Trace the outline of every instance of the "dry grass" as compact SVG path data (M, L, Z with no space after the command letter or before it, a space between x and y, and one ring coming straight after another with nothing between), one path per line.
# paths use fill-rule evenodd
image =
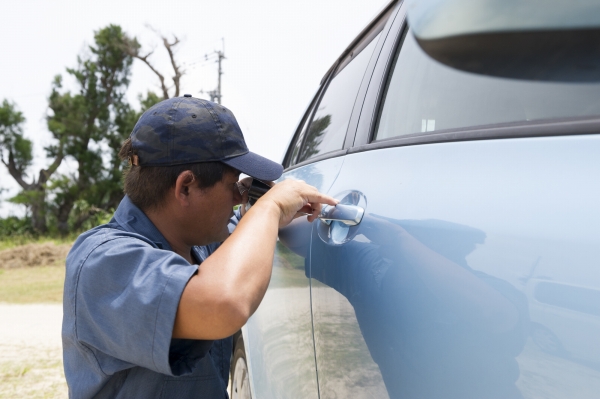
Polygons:
M0 251L17 247L24 246L30 244L36 244L34 245L49 243L57 245L68 244L70 245L74 242L78 235L74 234L73 235L62 237L55 237L45 236L35 237L23 235L21 236L16 236L2 237L0 240Z
M61 303L62 301L65 270L64 266L40 266L42 267L30 268L0 269L0 302L25 304L26 303Z
M71 247L71 244L47 242L41 243L32 243L7 249L0 251L0 302L13 303L62 303L62 298L65 270L64 266L67 253Z
M67 255L72 245L68 243L41 242L43 243L31 243L6 249L0 251L0 269L11 269L29 267L48 266L64 264Z
M0 358L0 399L29 398L35 399L40 398L67 398L67 388L64 376L60 348L36 348L12 345L0 345L3 354Z

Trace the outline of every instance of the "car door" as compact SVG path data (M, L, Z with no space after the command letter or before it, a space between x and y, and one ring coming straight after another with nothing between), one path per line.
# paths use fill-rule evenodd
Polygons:
M271 278L269 286L260 306L243 329L243 339L247 357L252 397L257 398L318 398L318 392L314 356L314 348L310 302L310 285L305 270L305 262L308 245L307 239L302 246L302 236L306 233L304 225L293 224L291 228L299 245L294 246L290 239L285 247L279 239L276 244ZM311 164L285 171L280 180L291 178L305 181L323 191L328 191L341 165L341 158L335 158L317 165ZM298 130L290 146L298 149L309 128L312 116L323 90L320 89L305 114Z
M310 243L311 225L302 217L280 232L276 248L270 285L260 306L245 327L244 338L254 398L318 398L318 391L310 298L310 283L308 277L308 252ZM305 115L289 147L284 164L286 168L280 180L289 179L303 180L323 192L327 192L335 180L343 163L346 135L358 93L386 21L393 9L392 4L382 12L382 16L365 31L325 77L323 84ZM366 88L366 82L363 87L363 95Z
M600 161L600 84L541 83L487 77L456 71L428 58L420 49L400 10L384 40L360 109L353 144L344 158L339 174L328 192L356 211L365 211L358 225L337 220L317 221L312 229L309 267L319 393L322 399L345 397L436 398L547 398L595 397L600 388L599 363L567 347L589 348L588 353L599 349L598 308L593 302L600 287L600 234L596 233L600 220ZM554 289L564 297L544 300L561 306L561 313L542 306L530 307L534 294L530 281L542 280L579 289ZM551 351L531 339L539 327L555 340L558 350Z

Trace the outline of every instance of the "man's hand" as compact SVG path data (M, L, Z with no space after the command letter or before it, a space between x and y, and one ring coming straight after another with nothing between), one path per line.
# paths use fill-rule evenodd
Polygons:
M247 177L242 179L237 183L242 199L240 206L240 211L242 218L246 212L246 205L248 204L249 198L248 193L253 180L253 177ZM273 183L269 183L272 185Z
M304 181L288 179L276 184L262 197L256 202L265 201L270 201L276 204L280 210L279 228L286 226L295 218L308 214L307 220L311 222L317 218L321 210L322 204L336 205L339 201L327 195L320 193L316 188L305 183Z

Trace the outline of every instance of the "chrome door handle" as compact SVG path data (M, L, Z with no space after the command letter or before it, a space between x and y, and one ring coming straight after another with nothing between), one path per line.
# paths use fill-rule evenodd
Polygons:
M338 221L348 226L354 226L360 223L364 214L364 209L358 206L354 205L337 204L336 206L324 205L318 218L328 225L330 225L332 221Z

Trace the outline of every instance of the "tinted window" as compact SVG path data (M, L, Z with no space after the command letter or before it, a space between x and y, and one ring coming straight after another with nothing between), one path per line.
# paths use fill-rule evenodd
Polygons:
M584 117L600 115L600 84L583 84L536 82L483 76L460 71L447 67L428 57L420 48L410 30L404 38L392 70L392 74L384 93L384 101L375 135L376 140L409 134L476 126L572 117Z
M319 104L312 121L309 126L298 159L298 163L318 155L333 151L342 149L351 113L358 90L367 66L377 41L377 36L348 64L333 78Z
M303 123L301 128L300 133L295 140L291 145L292 149L293 148L289 164L294 164L300 151L300 147L306 134L307 126L314 108L311 108L309 112L307 112L308 115ZM286 165L286 167L288 166L290 165Z

